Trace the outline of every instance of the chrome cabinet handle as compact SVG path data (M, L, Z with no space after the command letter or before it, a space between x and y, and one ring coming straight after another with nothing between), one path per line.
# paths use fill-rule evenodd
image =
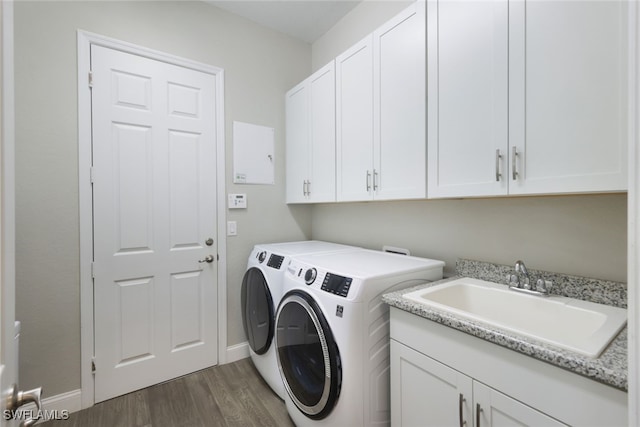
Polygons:
M366 189L368 193L371 189L371 174L369 170L367 170L366 175Z
M461 392L459 395L459 423L460 427L462 427L466 425L466 421L464 421L463 416L463 405L466 400Z
M379 176L378 172L374 169L373 178L373 190L376 191L377 191L379 187L378 184L378 176Z
M310 196L310 180L307 180L307 191L306 195L309 196Z
M306 196L306 180L303 180L303 196Z
M517 159L518 155L516 146L512 146L512 178L514 181L517 180L518 173L517 170Z
M480 415L483 411L483 410L478 402L476 405L476 426L474 427L480 427Z
M212 255L208 255L203 259L198 261L198 263L212 263L214 260L214 256Z
M502 156L500 153L500 149L496 149L495 169L495 178L498 183L501 179L500 166Z
M7 404L7 409L11 414L14 419L18 408L29 403L35 403L37 409L36 413L38 417L25 420L20 423L20 427L31 427L37 422L41 415L42 411L42 402L41 398L42 392L42 386L25 392L17 390L17 385L13 384Z

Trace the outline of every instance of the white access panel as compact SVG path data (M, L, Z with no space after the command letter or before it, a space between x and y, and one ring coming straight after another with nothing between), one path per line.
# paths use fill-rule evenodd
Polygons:
M234 183L239 184L274 184L275 130L269 127L234 121L233 124L233 145Z

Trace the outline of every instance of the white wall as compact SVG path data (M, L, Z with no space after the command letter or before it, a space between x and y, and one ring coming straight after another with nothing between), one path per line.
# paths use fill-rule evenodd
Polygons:
M596 278L626 282L626 194L592 196L542 197L357 203L317 205L313 211L313 238L379 249L384 245L404 247L411 250L412 255L444 260L447 264L445 274L453 275L456 258L467 258L510 265L520 258L531 268Z
M409 248L415 255L441 259L447 262L446 274L453 274L456 258L463 257L511 265L518 259L522 259L532 268L626 282L626 194L455 200L432 200L397 202L352 203L314 206L313 211L312 238L322 240L330 240L379 249L385 244ZM406 6L404 1L373 1L365 0L321 38L312 45L312 63L315 70L367 35Z
M78 217L76 30L82 29L220 67L225 69L225 107L228 192L248 193L249 209L229 212L228 219L238 221L238 237L228 237L228 345L245 341L239 309L240 286L248 255L253 245L260 242L304 239L310 237L311 212L309 207L288 207L284 202L284 92L311 73L310 46L201 2L141 1L100 2L96 1L15 2L16 91L17 279L17 318L22 321L20 373L22 389L42 385L47 397L80 388L79 222ZM241 186L231 184L232 162L232 124L234 120L274 127L276 131L276 186Z

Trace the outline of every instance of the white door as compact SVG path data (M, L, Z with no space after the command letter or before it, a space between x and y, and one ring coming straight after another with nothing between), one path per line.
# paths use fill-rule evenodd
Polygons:
M391 355L390 359L391 381L391 424L395 426L410 427L443 426L450 426L461 425L472 426L473 382L471 378L421 353L394 340L391 340Z
M309 102L310 150L310 178L308 188L308 195L311 202L336 202L335 176L336 160L335 111L335 65L332 61L312 75L309 79L309 88L310 98Z
M564 424L491 388L474 380L473 384L474 412L474 417L476 421L475 427L507 427L522 426L553 427L566 426Z
M41 415L41 388L26 391L19 390L18 371L18 347L19 325L15 320L15 186L14 165L15 161L14 118L13 39L13 2L0 2L0 43L1 47L0 74L0 250L0 386L2 391L0 395L0 427L14 427L24 422L32 422ZM24 412L24 405L33 403L37 405Z
M509 194L523 194L596 191L625 191L627 186L628 35L628 2L619 0L606 1L522 1L510 3L509 8L509 142L511 150L516 149L516 157L510 150L511 169L509 187Z
M308 106L309 90L308 83L306 80L287 92L285 98L286 114L286 203L303 203L307 201L307 187L310 151L309 130L309 110Z
M215 81L213 75L94 45L91 49L93 83L92 105L94 223L95 398L97 402L214 365L217 361L217 309L216 167Z
M428 3L427 17L428 69L428 130L429 134L428 179L429 197L445 197L507 195L508 99L508 0L474 1L440 0Z
M375 171L373 169L373 57L372 36L370 35L336 58L336 117L337 201L358 201L369 200L373 198L373 180Z
M374 32L373 36L374 86L374 167L376 174L374 181L374 197L378 200L426 198L426 164L427 160L426 125L426 67L425 2L419 1L414 3Z

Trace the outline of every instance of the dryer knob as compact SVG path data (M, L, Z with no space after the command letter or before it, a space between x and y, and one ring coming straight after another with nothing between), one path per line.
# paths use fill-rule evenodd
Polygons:
M259 262L262 263L265 261L267 253L265 252L267 251L263 251L259 253L257 257Z
M315 281L317 274L317 272L315 268L309 268L305 273L305 277L304 277L306 285L310 285Z

